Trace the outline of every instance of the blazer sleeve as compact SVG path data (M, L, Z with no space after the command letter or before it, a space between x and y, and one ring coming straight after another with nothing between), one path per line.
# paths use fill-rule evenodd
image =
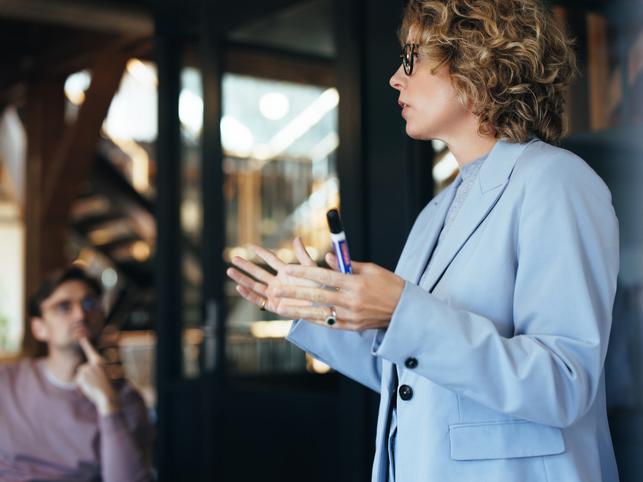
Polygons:
M552 426L563 427L571 425L589 410L597 393L607 348L618 269L618 226L608 189L593 171L578 159L577 163L550 164L531 176L522 193L522 202L516 217L516 279L513 294L513 337L501 336L492 320L450 305L411 283L406 284L384 338L373 346L376 355L400 365L411 356L418 360L416 371L419 375L501 413Z
M295 320L287 338L289 341L339 372L379 393L382 367L382 362L381 358L374 356L371 351L377 330L369 330L359 333L331 329L302 320Z

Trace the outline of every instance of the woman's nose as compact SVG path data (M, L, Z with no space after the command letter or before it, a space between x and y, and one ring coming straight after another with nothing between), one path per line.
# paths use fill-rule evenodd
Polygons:
M401 90L402 89L403 81L402 64L397 70L391 77L389 83L391 87L397 90Z

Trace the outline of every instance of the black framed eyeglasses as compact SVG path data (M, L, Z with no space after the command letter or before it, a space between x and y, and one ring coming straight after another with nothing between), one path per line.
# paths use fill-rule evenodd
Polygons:
M64 299L44 309L46 310L51 310L62 316L68 316L72 312L76 302L70 299ZM87 296L77 302L85 313L93 313L99 310L100 304L96 298L89 296Z
M409 76L412 74L413 70L415 57L417 56L417 50L419 45L415 43L406 43L403 47L400 55L405 74Z

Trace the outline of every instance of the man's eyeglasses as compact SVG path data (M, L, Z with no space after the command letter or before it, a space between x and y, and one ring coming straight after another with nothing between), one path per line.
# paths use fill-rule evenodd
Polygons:
M86 297L78 302L71 300L67 299L59 301L55 304L48 307L46 309L56 312L57 314L65 316L71 314L73 310L76 303L79 303L82 310L86 313L92 313L98 311L100 305L97 299L93 297Z
M404 45L400 56L402 60L402 64L404 69L405 74L409 76L412 74L413 70L415 57L417 56L417 50L419 45L415 43L408 43Z

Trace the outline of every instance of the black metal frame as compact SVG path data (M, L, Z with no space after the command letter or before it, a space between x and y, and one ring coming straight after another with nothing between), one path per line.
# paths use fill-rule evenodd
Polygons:
M230 414L242 416L234 404L280 411L276 416L294 426L282 431L296 435L298 426L314 431L316 443L331 444L335 457L326 463L337 473L336 482L367 481L370 475L378 396L345 378L334 375L323 380L294 376L289 383L245 380L241 383L226 383L224 269L225 222L222 159L219 125L221 114L221 82L225 31L239 20L237 5L201 0L199 31L186 32L178 0L161 0L156 6L156 49L159 78L158 180L157 222L157 370L158 404L157 461L159 480L234 480L234 469L225 458L229 437L265 437L259 426L256 433L234 433L238 430L252 430L252 420L240 429L230 423ZM400 253L405 236L420 209L432 195L431 170L432 150L430 144L413 142L406 137L394 93L388 85L388 78L398 67L399 48L395 34L403 0L382 6L363 0L334 0L337 48L337 86L340 94L339 127L341 142L337 155L343 215L354 258L371 260L392 269ZM199 42L205 106L202 155L203 247L202 251L205 349L202 377L192 382L181 379L182 285L181 260L182 247L179 208L181 198L180 135L178 112L181 61L187 35ZM307 460L298 460L278 480L298 480L297 465L305 471ZM314 415L300 411L301 403L316 407ZM293 0L263 1L258 3L293 4ZM278 441L282 430L276 425L271 436ZM262 424L266 421L251 411L250 419ZM310 455L326 460L326 453Z
M155 43L159 83L158 88L157 195L157 243L155 256L156 264L156 295L157 299L156 326L157 341L156 348L157 423L156 462L160 481L171 480L175 448L172 426L176 410L174 389L181 377L181 346L182 280L180 259L181 233L179 208L180 204L180 128L178 112L178 102L180 87L181 34L175 23L177 4L172 0L164 0L157 4Z

